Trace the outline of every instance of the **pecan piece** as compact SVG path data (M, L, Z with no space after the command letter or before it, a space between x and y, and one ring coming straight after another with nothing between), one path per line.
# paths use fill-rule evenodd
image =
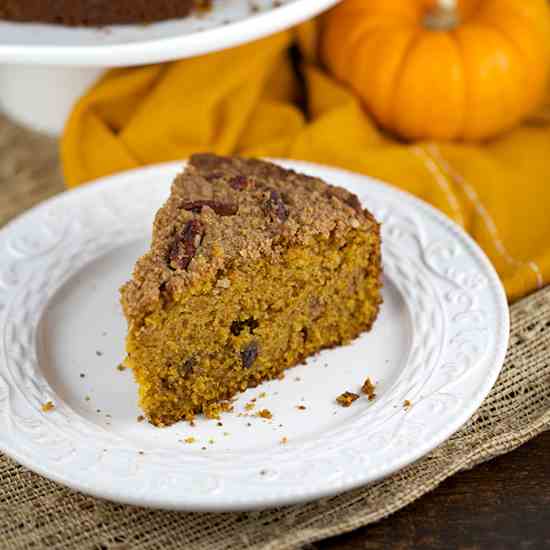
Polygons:
M186 270L195 255L204 235L204 226L199 220L193 219L186 223L181 232L175 239L169 251L169 266L174 269L179 269Z
M241 353L241 357L244 369L247 369L251 367L256 359L258 355L258 351L259 351L257 342L253 341L247 345Z
M215 172L217 171L205 174L201 174L207 181L212 182L213 182L224 177L224 173L222 172Z
M345 200L344 202L358 213L360 214L364 211L363 210L362 206L358 198L355 194L350 194Z
M238 191L241 191L253 186L253 183L246 177L242 175L237 175L230 178L227 183L234 189Z
M280 221L283 222L287 220L289 215L288 209L280 193L275 190L270 190L269 197L266 203L266 208L269 213L274 216Z
M187 201L182 204L182 209L196 213L200 213L205 206L211 208L217 215L224 216L229 216L234 215L238 212L238 207L236 204L226 203L214 200L197 200L195 201Z

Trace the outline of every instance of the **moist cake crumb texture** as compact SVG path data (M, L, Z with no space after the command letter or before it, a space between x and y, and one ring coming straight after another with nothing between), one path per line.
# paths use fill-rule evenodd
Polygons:
M132 368L139 387L140 404L149 421L158 426L169 425L183 418L190 421L198 412L213 418L232 407L230 400L238 393L265 380L283 377L283 371L322 349L347 343L373 326L381 301L380 227L372 215L362 208L356 196L342 188L331 186L318 179L290 171L273 164L253 159L230 158L206 154L192 156L185 171L175 179L169 199L156 215L151 250L137 262L132 279L121 289L121 299L128 326L126 366Z

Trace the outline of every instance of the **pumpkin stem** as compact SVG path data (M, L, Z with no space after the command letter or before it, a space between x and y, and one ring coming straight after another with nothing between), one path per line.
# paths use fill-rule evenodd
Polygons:
M440 31L451 30L457 27L460 22L457 4L457 0L438 0L435 8L427 13L424 19L424 23L425 27L431 30L436 30Z

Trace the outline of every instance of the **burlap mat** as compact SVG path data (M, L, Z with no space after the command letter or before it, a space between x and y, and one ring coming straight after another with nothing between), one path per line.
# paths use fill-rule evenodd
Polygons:
M427 457L389 478L365 488L309 504L256 513L198 514L156 511L108 503L73 492L30 472L0 454L0 548L18 549L27 548L153 549L194 548L207 550L228 549L281 549L298 548L311 542L358 528L387 516L431 490L454 473L510 451L550 427L550 286L511 307L511 342L505 365L496 385L478 412L462 430ZM0 225L20 211L61 190L62 185L57 162L56 145L53 141L19 129L0 119Z

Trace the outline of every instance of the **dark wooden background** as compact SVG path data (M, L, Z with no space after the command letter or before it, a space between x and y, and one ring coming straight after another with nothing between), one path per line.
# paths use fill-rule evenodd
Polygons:
M447 480L433 492L379 523L330 539L308 546L310 550L345 550L358 549L381 550L433 550L475 550L479 549L502 550L529 550L550 549L550 432L546 432L513 452L461 473Z

